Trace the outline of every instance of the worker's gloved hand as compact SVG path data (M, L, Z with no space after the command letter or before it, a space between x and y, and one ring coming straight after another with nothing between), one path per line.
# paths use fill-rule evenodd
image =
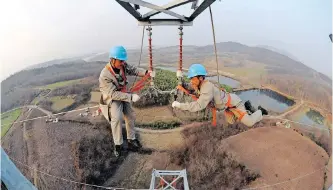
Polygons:
M175 108L180 108L180 103L178 101L174 101L172 104L172 107Z
M153 71L149 70L148 72L150 76L150 77L155 78L155 71Z
M132 94L131 98L132 102L137 102L140 98L140 96L136 94Z
M182 73L182 71L181 70L177 70L176 74L177 78L179 78L183 76Z

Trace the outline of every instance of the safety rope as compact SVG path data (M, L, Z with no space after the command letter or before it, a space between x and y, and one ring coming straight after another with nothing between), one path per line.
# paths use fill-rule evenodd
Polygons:
M144 38L145 26L143 26L142 34L141 41L140 53L139 60L137 67L138 69L140 66L142 57L143 47ZM134 86L136 82L137 78L137 76L135 76L135 79L131 88L131 90Z
M150 77L149 73L147 74L135 84L134 84L130 90L131 93L139 91L147 84L147 80L149 83L148 79L150 79Z
M219 76L218 61L217 49L216 44L215 32L213 18L211 7L210 5L209 8L210 13L211 25L212 29L214 44L215 53L216 63L216 69L218 76L218 81L220 84Z

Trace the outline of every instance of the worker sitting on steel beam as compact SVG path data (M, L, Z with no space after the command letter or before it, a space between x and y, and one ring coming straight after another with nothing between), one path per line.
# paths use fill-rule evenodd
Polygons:
M109 58L110 58L109 62L103 70L101 71L99 79L99 87L101 92L100 107L101 111L106 119L110 122L114 144L115 144L114 151L115 156L119 157L121 153L123 141L122 130L121 123L122 125L122 116L124 116L126 127L128 143L128 149L134 151L138 151L141 147L140 142L136 139L134 127L135 125L135 117L134 112L132 108L131 103L139 100L140 96L133 93L129 93L126 89L127 81L126 74L130 75L139 76L143 77L149 72L151 78L156 74L152 71L148 71L143 72L133 66L129 65L125 62L127 59L127 54L126 49L122 46L114 46L110 51Z
M196 112L205 109L211 103L216 109L220 110L224 110L224 112L226 119L229 124L233 124L235 121L239 121L246 125L250 127L262 119L262 115L266 115L269 113L264 109L260 105L256 111L252 106L249 101L242 103L242 101L237 95L232 93L228 93L222 89L219 88L209 81L205 79L207 72L204 66L200 64L192 64L189 69L188 76L192 80L190 81L192 88L196 91L199 96L197 100L189 103L181 103L175 100L172 104L172 108L178 108L182 110L186 110L192 112Z

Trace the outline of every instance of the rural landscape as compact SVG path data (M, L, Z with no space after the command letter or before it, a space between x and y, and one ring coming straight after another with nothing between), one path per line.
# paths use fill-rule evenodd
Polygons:
M217 43L219 66L217 71L213 46L183 46L184 74L191 63L202 63L209 71L207 79L240 96L243 101L250 100L256 108L260 105L268 109L269 115L250 129L239 122L228 126L222 112L218 113L217 127L211 126L211 114L209 109L196 113L186 112L171 108L171 104L174 99L191 102L191 98L183 94L174 95L178 83L176 73L179 57L178 46L155 48L153 62L156 75L153 89L148 84L140 91L141 99L133 105L136 116L136 132L145 149L135 153L124 150L124 154L118 159L114 157L112 135L110 125L101 114L97 112L100 96L98 80L100 73L108 61L108 53L101 53L67 59L59 59L35 65L12 75L1 82L1 145L22 173L40 189L104 189L96 186L132 189L148 189L153 169L166 170L186 170L191 189L273 189L284 189L325 190L332 185L332 109L332 79L289 57L264 46L253 47L234 42ZM143 56L139 66L140 49L128 50L128 63L143 69L148 69L148 57ZM128 78L130 87L140 79L133 76ZM182 190L182 179L174 186ZM37 172L25 166L29 166L43 172ZM145 49L142 54L149 54Z

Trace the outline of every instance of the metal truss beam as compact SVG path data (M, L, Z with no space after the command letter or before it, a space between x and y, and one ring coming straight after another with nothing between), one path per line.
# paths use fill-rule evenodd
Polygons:
M206 0L202 2L199 7L198 6L189 18L189 19L187 20L192 21L200 14L208 7L217 0Z
M147 21L138 21L138 25L141 26L181 26L179 25L186 26L192 26L193 24L193 22L183 22L182 20L178 19L150 19Z
M175 0L171 2L162 6L165 10L169 10L180 6L188 3L191 2L195 1L196 0ZM151 11L147 13L142 16L144 20L145 19L149 19L148 18L160 13L160 11L154 10Z
M148 8L161 12L162 12L171 16L175 17L184 21L187 21L187 18L172 11L166 10L162 7L140 0L119 0L127 3L137 4L135 5L137 5Z
M140 19L142 18L140 13L133 8L129 3L121 1L122 0L115 0L125 9L133 16L138 20L142 20Z

